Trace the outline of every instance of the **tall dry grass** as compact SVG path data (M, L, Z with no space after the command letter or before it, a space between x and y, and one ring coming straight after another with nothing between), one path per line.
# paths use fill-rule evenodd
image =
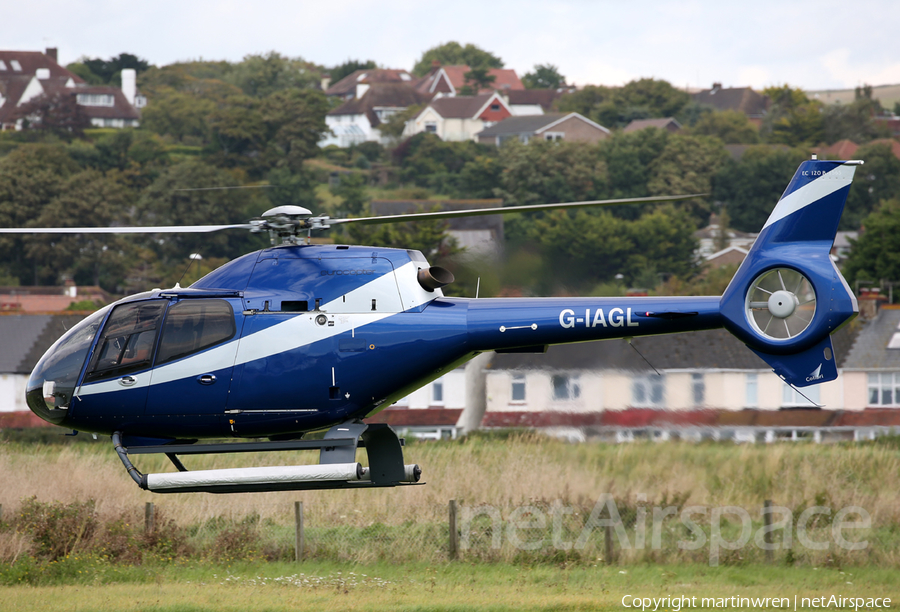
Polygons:
M832 445L793 444L753 445L667 443L605 444L569 444L534 435L520 435L505 440L474 438L459 442L413 443L406 447L406 460L422 465L426 485L389 489L318 491L222 495L200 494L159 495L141 491L129 478L108 442L67 446L0 444L0 499L4 512L14 512L24 498L64 502L94 500L100 518L120 516L153 501L165 517L185 526L217 517L236 519L253 514L282 523L291 522L293 501L303 500L308 524L387 525L445 520L449 498L468 506L490 504L506 510L528 502L553 502L589 507L604 493L621 500L644 500L653 505L677 496L694 505L736 505L752 510L760 507L766 498L793 509L824 502L835 509L853 504L869 511L874 525L900 524L900 451L886 444ZM263 455L214 455L184 458L188 469L315 463L316 453L286 452ZM135 465L145 473L174 470L165 457L136 456Z

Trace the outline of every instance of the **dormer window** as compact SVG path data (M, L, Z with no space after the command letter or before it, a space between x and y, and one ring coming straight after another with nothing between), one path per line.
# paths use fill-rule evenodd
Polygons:
M77 94L77 104L84 106L101 106L110 107L114 106L114 96L110 94Z
M12 59L14 60L10 60L10 64L13 70L16 71L22 71L22 68L18 60Z
M0 71L6 71L7 69L7 67L4 61L2 60L0 60Z

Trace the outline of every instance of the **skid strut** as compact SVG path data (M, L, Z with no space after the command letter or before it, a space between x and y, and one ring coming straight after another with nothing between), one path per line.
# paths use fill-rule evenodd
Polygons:
M389 487L419 483L421 471L418 465L404 465L401 439L386 424L367 424L359 422L349 422L332 427L321 440L304 440L195 444L170 444L151 446L124 446L122 432L113 433L112 439L116 452L129 474L142 489L160 493L206 492L211 493L224 493ZM280 451L319 450L319 465L261 467L189 471L177 455ZM143 474L132 464L129 454L161 454L167 455L178 471L173 473ZM365 448L368 456L369 467L363 467L355 461L357 448Z

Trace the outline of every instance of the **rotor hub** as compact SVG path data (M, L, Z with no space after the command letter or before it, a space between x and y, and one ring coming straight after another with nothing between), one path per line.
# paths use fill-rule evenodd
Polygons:
M799 304L799 300L795 294L786 290L779 290L772 294L767 301L769 312L774 316L781 319L785 319L793 314Z

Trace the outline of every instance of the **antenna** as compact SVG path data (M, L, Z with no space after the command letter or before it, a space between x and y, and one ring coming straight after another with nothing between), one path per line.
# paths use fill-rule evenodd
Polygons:
M662 375L644 355L634 346L633 342L633 337L626 337L625 339L627 342L638 354L655 372L658 376L662 376Z

